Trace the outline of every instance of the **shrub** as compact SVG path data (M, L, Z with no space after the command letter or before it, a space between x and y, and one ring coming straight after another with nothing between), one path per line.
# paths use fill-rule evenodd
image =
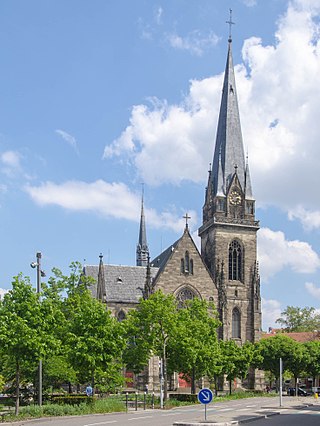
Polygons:
M197 394L170 394L169 397L169 399L173 399L177 401L184 402L194 403L198 402Z

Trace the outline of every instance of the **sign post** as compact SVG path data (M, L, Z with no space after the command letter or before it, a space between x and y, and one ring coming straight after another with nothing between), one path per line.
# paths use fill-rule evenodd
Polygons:
M213 399L213 395L212 391L208 388L204 388L200 390L198 394L198 400L200 403L205 405L205 422L207 419L207 404L209 404Z

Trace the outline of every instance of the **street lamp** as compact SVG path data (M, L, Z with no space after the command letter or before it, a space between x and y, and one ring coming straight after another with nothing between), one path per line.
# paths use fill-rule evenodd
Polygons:
M44 277L45 275L44 271L41 270L41 252L37 252L36 254L37 262L32 262L30 265L33 269L37 268L37 293L40 294L41 290L41 277ZM40 358L38 366L38 403L40 407L42 404L42 361Z

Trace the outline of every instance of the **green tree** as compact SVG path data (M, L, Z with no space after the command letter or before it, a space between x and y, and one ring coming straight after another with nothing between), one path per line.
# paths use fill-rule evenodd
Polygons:
M1 355L5 357L7 361L15 370L15 378L16 398L15 413L18 414L19 410L19 396L20 382L26 369L36 365L50 350L53 344L51 330L53 326L52 317L47 317L46 309L42 309L39 296L31 286L29 278L20 276L15 277L12 283L12 288L9 292L5 294L3 300L0 305L0 347Z
M125 352L125 361L128 368L137 372L141 371L141 367L147 365L149 358L154 355L162 358L164 374L164 400L167 400L167 352L170 341L175 335L175 331L177 324L177 306L176 301L173 295L164 295L161 291L157 291L145 300L141 299L136 310L131 310L126 320L127 342L127 348Z
M313 383L314 387L315 385L316 376L320 376L320 341L312 341L304 343L304 346L307 353L306 363L305 368L306 372L312 376L313 378Z
M177 324L175 328L175 337L168 342L168 350L169 358L168 363L170 372L177 371L184 373L186 377L191 378L191 393L196 393L195 381L210 373L212 375L219 370L216 368L219 357L219 346L217 336L217 330L219 323L214 306L209 304L205 301L196 298L191 301L186 302L185 306L177 311Z
M255 355L254 347L252 343L247 342L242 346L237 345L235 341L231 340L226 341L220 341L221 357L220 361L221 363L221 373L226 375L229 382L229 393L232 394L232 381L237 377L242 379L246 377L249 371L249 368L252 366Z
M306 366L308 365L308 353L305 347L302 343L292 340L290 347L290 353L284 361L284 368L292 373L294 377L295 381L296 395L298 396L297 387L298 389L298 378L305 374L306 370Z
M121 379L121 359L125 341L122 336L122 326L111 315L103 303L93 298L87 287L87 283L80 282L70 289L63 308L65 317L67 320L66 324L64 341L63 341L66 354L72 366L77 373L78 379L82 382L86 381L91 382L94 389L96 385L102 384L107 387L106 379L112 389L114 380L119 383ZM109 374L112 370L113 375Z
M303 332L312 331L320 329L320 315L316 313L315 308L311 307L300 308L300 307L287 306L287 308L281 313L281 317L276 320L284 329L285 331L294 332Z
M64 383L69 383L69 392L71 392L71 384L77 382L77 376L76 372L70 363L67 357L63 354L55 354L50 357L47 357L43 363L43 385L45 389L59 390Z
M280 357L283 362L283 367L284 371L289 369L289 362L291 359L291 353L294 351L296 342L291 338L287 336L280 334L273 335L275 336L262 339L256 344L256 350L259 357L255 363L255 366L264 370L270 371L278 381L280 373Z

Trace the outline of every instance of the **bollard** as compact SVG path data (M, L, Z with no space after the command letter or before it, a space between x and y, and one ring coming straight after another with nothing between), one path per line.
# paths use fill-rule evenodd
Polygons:
M138 409L138 392L136 392L135 395L135 411L139 410Z
M154 409L154 392L152 392L152 409Z
M144 410L146 410L146 392L144 392Z
M126 392L126 412L128 412L128 392Z

